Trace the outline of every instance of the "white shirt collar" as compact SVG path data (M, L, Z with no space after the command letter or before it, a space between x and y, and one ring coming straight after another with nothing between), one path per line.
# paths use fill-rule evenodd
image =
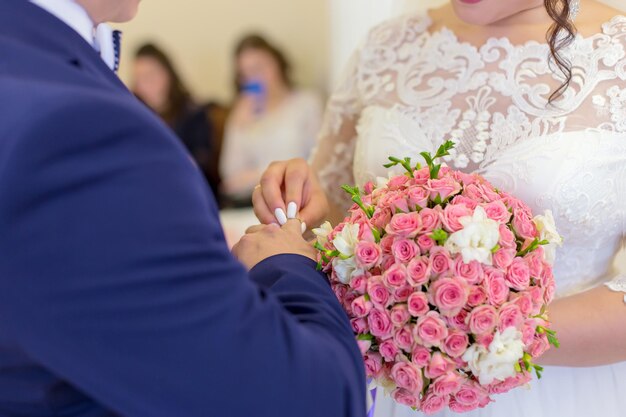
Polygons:
M92 46L95 46L94 39L94 24L85 9L73 0L29 0L33 3L44 9L55 16L73 29Z

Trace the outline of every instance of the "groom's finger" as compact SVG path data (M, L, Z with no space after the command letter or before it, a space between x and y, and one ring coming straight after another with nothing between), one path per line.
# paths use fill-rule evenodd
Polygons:
M291 219L287 221L287 222L282 228L285 232L296 234L300 237L304 232L306 227L304 223L303 223L298 219Z
M267 226L264 225L254 225L246 229L245 234L249 234L256 233L262 230Z

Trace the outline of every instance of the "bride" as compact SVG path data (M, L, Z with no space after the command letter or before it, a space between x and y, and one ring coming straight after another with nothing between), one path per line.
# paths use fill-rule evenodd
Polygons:
M591 0L451 0L450 4L424 14L407 15L375 28L352 59L344 81L329 102L326 124L310 167L300 160L273 163L254 194L256 214L264 224L284 220L285 210L313 226L328 218L338 220L350 202L340 189L340 184L362 184L386 173L382 166L389 155L418 157L420 151L433 151L447 138L457 144L447 163L455 169L478 172L496 185L528 202L537 213L551 208L565 241L555 265L559 299L551 305L551 318L563 347L551 350L542 360L548 366L541 381L533 381L531 390L520 389L495 397L495 402L470 416L549 417L624 416L626 406L626 277L620 277L613 264L626 239L626 18L613 9ZM375 415L379 417L416 416L415 412L379 395Z

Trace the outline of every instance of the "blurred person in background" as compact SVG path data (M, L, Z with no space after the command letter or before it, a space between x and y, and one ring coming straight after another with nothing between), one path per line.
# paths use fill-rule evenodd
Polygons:
M241 39L235 50L235 84L237 96L226 127L223 152L220 164L223 196L231 207L246 207L251 205L251 195L265 168L274 160L308 157L314 145L317 134L320 128L323 109L321 98L315 93L294 88L290 73L290 65L284 54L276 47L261 36L252 34Z
M184 144L204 174L215 195L218 195L220 179L217 167L218 159L215 155L218 150L220 139L216 138L216 134L213 124L210 119L210 106L200 106L196 104L170 59L158 46L149 43L140 47L136 52L133 70L133 81L132 90L136 96L161 117L164 122L171 127Z

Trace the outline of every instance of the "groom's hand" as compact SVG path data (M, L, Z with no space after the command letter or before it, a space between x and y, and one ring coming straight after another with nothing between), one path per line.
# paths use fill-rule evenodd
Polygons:
M233 253L237 259L250 269L262 261L275 255L284 254L294 254L301 255L316 260L316 250L302 237L301 222L298 220L289 220L282 228L275 224L254 226L248 229L245 236L233 247Z

